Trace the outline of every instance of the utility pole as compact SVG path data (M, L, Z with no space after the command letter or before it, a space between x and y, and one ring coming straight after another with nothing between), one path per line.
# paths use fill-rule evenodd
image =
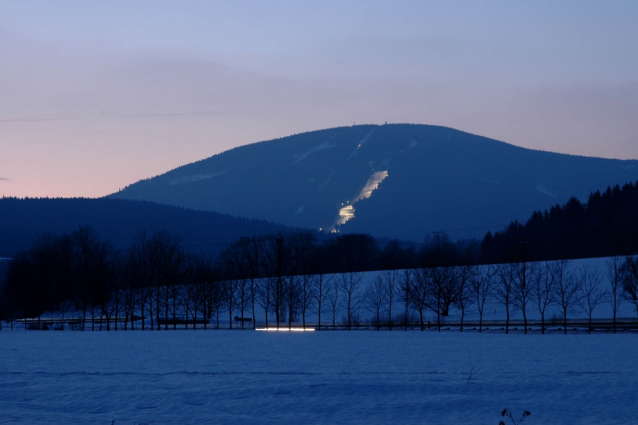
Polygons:
M440 251L440 235L444 233L443 231L432 231L432 234L436 235L437 239L438 250Z
M432 231L432 234L437 236L437 262L438 262L437 266L440 266L441 259L440 240L440 236L445 232L441 231Z

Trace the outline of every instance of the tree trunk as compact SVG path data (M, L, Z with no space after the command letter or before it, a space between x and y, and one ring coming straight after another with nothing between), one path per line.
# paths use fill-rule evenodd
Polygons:
M174 293L173 295L172 301L173 307L173 327L175 331L176 329L177 322L176 309L176 298Z
M252 317L253 329L256 329L256 324L255 305L255 292L254 281L251 281L251 299Z
M155 330L154 325L154 319L153 312L152 307L153 309L153 302L152 300L153 299L149 300L149 316L151 319L151 329L152 331ZM158 326L159 328L159 323Z
M465 308L463 306L461 309L461 317L460 328L460 332L463 332L464 316L465 312Z
M305 331L306 327L305 310L305 308L302 312L302 318L303 328Z
M407 331L408 323L409 311L407 303L405 307L404 322L404 331Z

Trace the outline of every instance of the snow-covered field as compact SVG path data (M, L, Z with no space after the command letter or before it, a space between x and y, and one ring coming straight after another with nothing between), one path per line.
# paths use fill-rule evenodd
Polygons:
M638 334L633 333L611 334L533 335L490 333L373 331L293 333L242 331L181 331L159 332L0 332L0 424L44 424L136 424L143 423L166 424L377 424L421 423L442 424L499 424L502 409L509 407L518 415L528 409L532 414L524 424L636 424Z

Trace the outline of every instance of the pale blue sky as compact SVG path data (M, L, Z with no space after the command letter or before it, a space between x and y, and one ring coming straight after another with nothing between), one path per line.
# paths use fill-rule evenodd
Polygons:
M530 148L593 156L638 159L638 1L323 1L319 2L265 1L153 1L42 1L0 2L0 196L103 196L133 182L240 145L312 130L359 123L407 122L444 125Z

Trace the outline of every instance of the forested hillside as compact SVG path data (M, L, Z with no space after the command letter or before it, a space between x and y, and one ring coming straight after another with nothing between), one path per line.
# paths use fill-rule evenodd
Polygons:
M44 231L59 234L72 232L80 226L90 226L99 237L106 239L117 249L123 249L131 245L136 234L145 231L151 234L162 229L182 238L182 246L198 252L202 251L215 255L225 248L227 244L241 237L259 234L274 233L285 230L285 226L270 223L260 220L249 220L216 213L198 211L147 202L107 199L61 199L34 198L28 199L0 198L0 257L11 257L15 252L27 249Z
M493 234L488 233L482 241L482 256L484 261L504 261L520 259L524 254L527 260L539 260L595 257L630 254L638 252L638 184L628 183L622 186L609 187L603 192L597 191L591 194L586 203L581 203L577 198L572 198L563 205L556 204L548 210L534 212L524 224L514 220L505 230Z
M138 182L110 196L114 198L143 200L266 220L309 229L337 230L343 233L366 233L376 237L395 238L419 242L433 231L446 231L454 238L482 237L487 227L505 227L512 219L523 220L536 210L549 208L556 203L563 203L573 196L584 201L590 192L638 179L638 162L577 156L530 150L499 141L440 126L402 124L362 125L309 132L239 147Z

